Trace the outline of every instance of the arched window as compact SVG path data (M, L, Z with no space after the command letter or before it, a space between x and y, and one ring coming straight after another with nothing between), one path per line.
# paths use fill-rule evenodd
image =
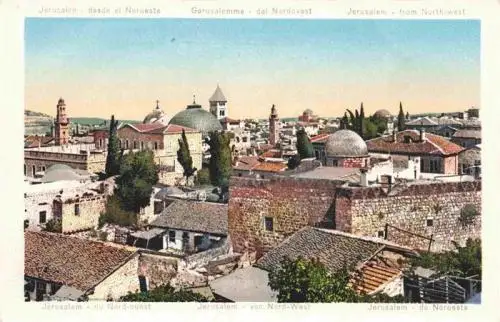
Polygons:
M129 141L127 140L125 141L126 145L126 149L129 149Z
M137 141L134 141L133 144L133 148L134 150L137 149Z
M154 142L154 149L157 150L158 150L158 142Z
M24 165L24 173L25 177L27 173L27 167L25 163Z
M35 165L33 165L32 168L32 176L35 177L36 169Z

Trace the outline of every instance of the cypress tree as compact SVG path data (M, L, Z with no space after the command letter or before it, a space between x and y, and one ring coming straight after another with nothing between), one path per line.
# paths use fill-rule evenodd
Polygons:
M183 171L183 176L186 177L186 182L188 181L189 177L191 177L197 169L193 167L193 161L191 156L187 139L184 129L183 128L181 138L178 140L179 144L179 149L177 152L177 159L183 168L184 172Z
M347 129L348 127L349 120L347 114L347 112L345 112L343 118L341 119L340 126L341 129Z
M365 115L364 110L363 103L361 103L359 119L359 135L363 138L365 137L365 133L364 129L365 123Z
M227 185L232 171L232 155L230 145L230 138L228 134L215 131L210 133L209 137L206 141L210 148L209 149L211 157L210 158L209 167L210 179L213 185L219 186L223 186Z
M297 141L296 146L299 157L302 159L314 157L314 150L312 144L309 139L304 129L300 129L297 133L296 135L297 137Z
M112 114L109 130L109 135L106 163L105 167L105 171L106 177L109 177L120 174L120 156L121 156L118 138L117 135L117 131L118 121L115 121L114 116Z
M401 102L400 102L398 118L397 124L398 128L398 131L402 131L404 130L405 122L405 115L403 111L402 104Z

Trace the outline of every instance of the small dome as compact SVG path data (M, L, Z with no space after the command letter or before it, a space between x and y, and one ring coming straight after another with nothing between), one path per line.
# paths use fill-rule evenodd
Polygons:
M166 126L167 124L168 123L164 123L166 118L166 115L162 109L161 110L159 106L159 102L157 99L156 104L157 104L155 109L146 116L143 121L144 124L153 123L160 121L160 122L165 124Z
M173 124L195 129L201 132L203 136L207 136L210 132L217 131L223 131L222 127L218 119L214 115L209 112L205 110L199 105L193 103L192 105L188 105L186 109L178 113L170 120L169 124Z
M379 118L391 118L392 116L390 112L388 110L384 109L380 109L375 112L373 116Z
M313 115L313 111L310 109L306 109L303 113L310 116Z
M326 143L325 144L325 149L327 157L364 157L368 156L367 146L364 140L356 133L350 130L339 130L334 133L329 135Z
M76 170L66 165L62 164L56 164L49 167L45 172L45 174L41 180L43 183L59 181L64 181L81 180L82 176L78 174Z

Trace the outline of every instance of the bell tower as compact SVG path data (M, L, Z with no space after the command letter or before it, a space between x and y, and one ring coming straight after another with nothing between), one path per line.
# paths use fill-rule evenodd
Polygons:
M54 123L54 137L55 145L63 145L69 143L69 120L66 113L66 105L63 99L60 98L57 105L57 112L56 117Z
M280 121L274 104L273 104L271 109L271 113L269 119L269 142L272 146L276 146L278 142L279 144L280 138Z
M220 120L226 118L224 117L228 117L227 104L227 100L219 86L218 84L217 87L215 91L209 100L210 108L210 112Z

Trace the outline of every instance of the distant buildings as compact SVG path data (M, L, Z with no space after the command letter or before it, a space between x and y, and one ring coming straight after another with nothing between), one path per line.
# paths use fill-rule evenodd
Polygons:
M463 151L463 148L447 140L443 137L428 133L422 129L419 131L411 130L407 130L395 133L391 135L373 139L366 142L369 154L393 155L402 156L409 158L414 157L420 157L420 171L423 173L439 173L453 175L459 174L458 159L458 154Z

